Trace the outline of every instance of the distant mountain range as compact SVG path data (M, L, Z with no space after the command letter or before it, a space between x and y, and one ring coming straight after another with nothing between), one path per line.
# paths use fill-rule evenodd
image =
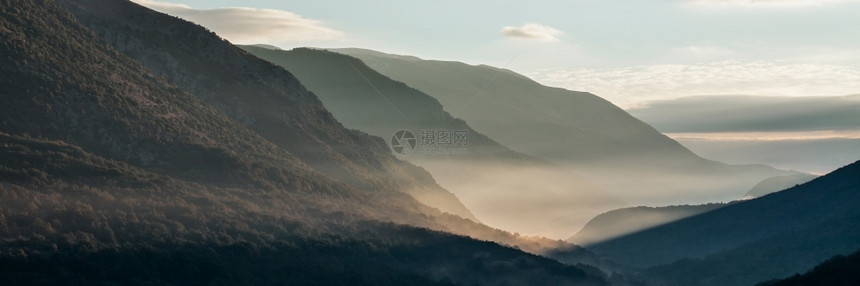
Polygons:
M453 117L461 118L476 130L513 150L552 161L571 169L591 180L632 205L698 204L719 201L730 201L741 197L743 192L762 180L773 176L793 174L764 166L731 166L700 158L676 142L607 101L592 94L544 86L512 71L486 66L474 66L456 62L424 60L415 57L392 55L361 49L335 49L334 51L356 57L378 72L436 98Z
M5 0L0 7L0 116L0 277L11 285L65 284L172 285L248 284L261 285L405 285L504 284L607 285L605 275L593 267L567 265L485 240L491 240L531 251L562 246L574 253L584 253L573 245L505 233L418 202L419 193L432 193L444 199L449 212L470 216L455 197L437 185L426 171L395 158L381 139L344 128L301 83L285 70L251 56L200 27L126 1L104 0ZM473 235L482 241L439 231Z
M856 162L805 184L758 198L737 203L695 216L590 246L589 249L608 259L641 269L646 268L643 275L670 285L747 285L804 271L834 255L851 253L860 248L860 186L860 162Z
M418 143L412 152L400 157L429 170L442 186L455 193L480 220L492 226L525 234L562 238L569 236L572 230L581 227L587 220L600 213L627 205L572 172L547 161L512 151L472 128L466 121L452 117L437 100L420 91L382 75L354 57L328 51L302 48L287 51L251 46L242 46L250 53L283 67L291 72L322 100L327 109L346 126L388 139L401 130L410 130ZM453 144L450 132L465 131L468 141L461 145ZM436 142L440 132L449 132L449 141L443 144ZM446 152L459 149L464 152Z
M750 198L761 197L771 193L778 192L810 181L818 177L818 176L806 174L796 174L798 175L780 176L774 177L764 180L750 189L745 196L745 198Z

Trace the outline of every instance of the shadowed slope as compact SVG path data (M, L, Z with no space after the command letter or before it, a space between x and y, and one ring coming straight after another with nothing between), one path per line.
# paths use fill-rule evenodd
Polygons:
M674 285L729 285L748 284L789 275L809 268L831 256L860 249L860 179L860 161L804 184L759 198L740 202L706 213L591 246L590 250L621 263L643 268L670 263L647 270L646 274Z
M717 209L728 205L721 203L714 204L674 206L660 207L634 207L615 210L601 214L591 220L578 232L567 240L577 244L587 246L644 230Z

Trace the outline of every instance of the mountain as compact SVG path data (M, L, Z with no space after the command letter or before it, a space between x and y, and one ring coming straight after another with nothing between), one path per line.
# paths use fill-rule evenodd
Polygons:
M357 57L382 74L415 88L439 100L454 117L461 118L474 128L513 150L552 161L572 169L632 205L699 204L720 201L731 201L743 195L743 192L767 177L792 174L764 166L731 166L703 159L668 137L609 102L592 94L544 86L512 71L482 65L474 66L456 62L424 60L418 58L393 55L362 49L335 49L335 51Z
M750 198L760 197L772 193L787 189L810 181L818 177L818 176L807 174L798 174L796 175L772 177L764 180L750 189L751 190L743 197Z
M90 187L157 189L152 195L177 196L186 200L199 196L201 207L219 200L218 190L226 190L225 199L244 197L250 205L262 204L270 208L280 206L285 217L291 213L326 212L322 205L331 205L331 211L341 210L371 218L401 219L419 224L433 223L422 215L442 214L420 204L404 193L392 188L362 189L343 183L317 171L300 159L219 112L195 96L169 84L136 62L107 45L52 1L28 2L5 2L3 15L2 78L3 119L0 128L9 141L4 148L4 181L24 188L38 190L41 184L47 184L46 189ZM127 4L129 10L144 10L129 2L116 2ZM336 131L338 127L334 121L329 127ZM190 194L182 193L185 188L191 188ZM73 191L66 197L76 199ZM211 186L212 193L204 192Z
M670 285L735 285L748 284L786 276L808 269L830 257L860 249L860 160L826 175L799 186L751 200L738 202L728 206L695 216L590 246L590 250L607 259L642 269L652 267L641 273Z
M581 245L588 246L637 232L697 215L730 205L735 202L728 203L716 203L700 205L689 205L658 207L634 207L618 209L601 214L592 219L578 232L566 240ZM766 179L755 186L745 195L743 199L749 199L764 196L768 194L784 190L810 181L818 177L813 175L805 174L779 176Z
M839 255L829 259L802 275L798 274L784 279L766 282L756 284L759 286L789 286L822 285L845 286L856 285L860 284L860 251L847 256Z
M464 131L469 134L462 154L439 154L422 152L423 140L418 140L418 145L412 153L404 154L428 157L437 157L462 156L495 159L510 159L534 164L538 161L525 155L514 152L471 128L467 123L448 114L436 99L376 72L354 57L322 50L299 48L287 51L257 46L240 46L246 51L258 57L283 67L292 73L310 90L314 92L338 120L348 127L355 128L383 138L389 138L398 131L406 129L412 131L418 139L423 139L422 132L427 130L440 131Z
M475 233L527 249L530 245L511 235L421 204L398 187L421 181L387 182L381 178L410 178L406 172L397 173L398 162L379 139L343 128L297 80L284 71L248 55L201 28L126 1L96 1L0 0L0 115L0 276L6 285L218 285L398 285L511 284L606 285L602 272L589 266L572 266L494 243L427 229ZM194 78L204 80L238 65L268 81L246 81L241 94L205 93L212 89L200 87L200 95L170 82L104 40L80 22L122 29L125 22L157 25L143 35L158 31L183 34L182 41L164 41L144 49L149 42L118 32L110 34L115 39L130 39L140 51L161 55L197 48L194 41L211 44L184 59L212 64ZM257 100L284 110L251 110ZM283 127L279 138L274 130L262 130L266 124ZM212 107L232 97L233 107ZM226 81L217 86L225 89L238 82ZM532 245L547 243L534 238ZM178 65L174 75L184 75ZM82 18L84 11L96 13ZM277 124L277 117L289 123Z
M397 198L403 193L442 211L475 221L470 213L454 195L438 185L427 171L393 156L383 140L361 132L344 128L325 108L320 100L290 73L279 67L255 57L234 46L201 27L174 17L155 12L130 2L104 0L94 1L62 0L58 4L67 8L75 18L108 44L177 88L193 95L225 116L258 135L241 137L256 142L266 142L296 157L307 166L337 183L347 185L359 192L385 203L387 197ZM439 213L422 215L424 222L402 222L516 246L536 253L547 247L557 247L563 245L555 241L519 237L486 226ZM424 210L423 205L419 206L403 203L394 210ZM177 35L193 35L194 37L183 36L181 43L176 43ZM412 216L401 214L394 219L407 218Z
M302 48L286 51L250 46L242 46L246 51L285 68L291 72L319 97L328 110L346 126L385 138L403 130L411 131L418 143L411 153L404 154L400 157L427 169L442 186L456 194L481 221L492 226L525 234L561 238L569 236L570 230L580 227L590 218L605 211L626 205L572 172L547 161L512 151L470 127L468 122L452 117L436 99L377 72L354 57L328 51ZM466 139L462 145L438 143L440 133L464 132Z
M722 203L712 203L714 204L696 205L668 206L664 207L636 207L624 208L615 210L601 214L592 219L578 232L567 240L580 245L588 246L633 233L710 211L726 206L728 204Z
M89 1L64 0L57 2L69 9L75 17L108 44L183 91L192 94L219 112L253 132L259 137L244 136L254 141L271 142L276 147L293 155L312 169L336 182L344 184L381 201L390 195L382 190L396 194L404 193L445 213L451 213L476 221L471 214L454 195L438 185L430 174L421 168L393 156L383 140L357 131L344 128L323 106L317 97L306 89L293 75L279 67L250 55L199 26L150 10L126 1ZM473 223L454 217L433 213L427 219L436 222L402 222L516 246L537 253L548 247L560 247L557 241L535 239L522 239L482 224ZM411 209L422 210L423 206L403 204L394 209ZM177 34L188 35L180 44L168 45L175 39ZM409 218L412 216L400 214L394 218Z
M58 1L73 13L77 19L118 50L139 62L148 69L180 88L197 96L217 110L302 160L314 169L358 188L367 189L386 188L404 190L424 203L444 211L475 220L474 216L451 194L437 185L426 171L392 157L385 144L379 140L342 127L324 108L317 98L307 91L292 75L278 67L252 58L237 48L194 25L183 21L167 21L174 18L153 11L127 8L133 4L122 1ZM195 38L183 38L183 46L167 45L186 34L201 35ZM205 56L198 56L203 50Z

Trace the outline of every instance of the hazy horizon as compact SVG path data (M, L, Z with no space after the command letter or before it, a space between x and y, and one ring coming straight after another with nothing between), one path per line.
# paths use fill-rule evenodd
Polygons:
M801 97L752 96L725 95L721 96L694 96L675 99L653 101L636 108L626 110L703 157L728 163L739 164L761 163L779 168L823 175L852 162L860 155L860 96L856 95L818 97L809 96Z

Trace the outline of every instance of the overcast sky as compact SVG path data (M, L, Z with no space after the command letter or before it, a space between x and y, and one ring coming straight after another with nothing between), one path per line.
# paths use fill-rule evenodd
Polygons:
M860 0L661 0L639 1L624 0L564 1L380 1L184 0L156 1L134 0L149 7L196 22L237 44L265 43L288 49L301 46L324 47L360 47L391 53L412 55L427 59L450 60L508 68L548 85L592 92L624 107L632 107L647 101L693 95L756 95L789 96L843 95L860 93Z

